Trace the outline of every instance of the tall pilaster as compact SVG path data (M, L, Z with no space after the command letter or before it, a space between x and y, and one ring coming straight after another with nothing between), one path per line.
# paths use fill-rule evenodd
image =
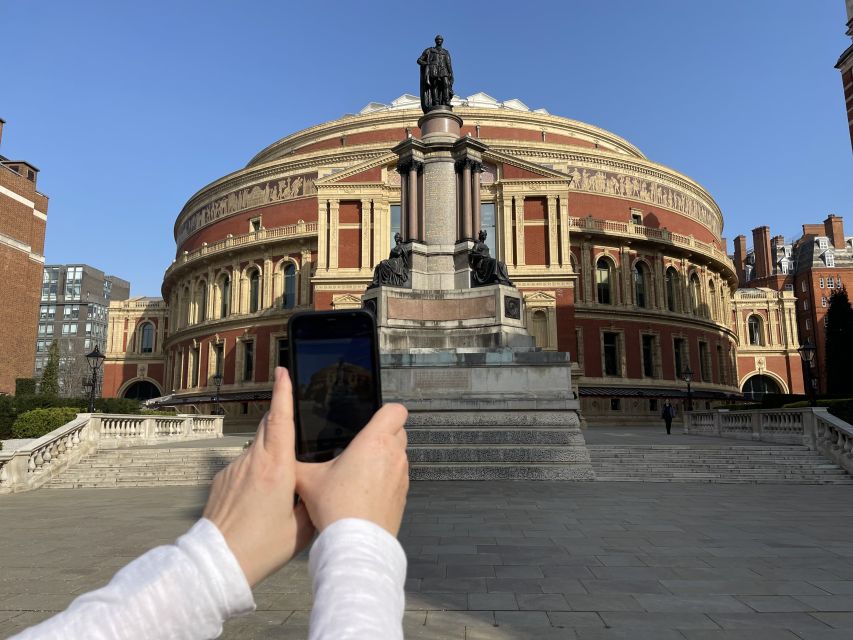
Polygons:
M360 268L363 270L370 270L373 263L378 262L380 258L374 258L371 254L371 240L372 222L374 218L372 206L372 201L369 199L361 199L361 257Z
M553 195L548 195L547 200L548 232L549 252L548 267L555 267L559 265L558 239L558 223L557 198Z

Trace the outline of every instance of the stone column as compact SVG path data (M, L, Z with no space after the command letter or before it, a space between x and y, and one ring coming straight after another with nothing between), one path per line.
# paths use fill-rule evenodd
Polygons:
M327 212L328 203L327 199L318 199L318 215L317 217L318 223L317 227L318 231L317 241L318 251L318 267L328 271L329 266L326 257L328 255L327 236L327 222L328 210Z
M208 270L207 277L206 308L206 318L209 320L214 317L215 297L215 278L213 269L212 268Z
M330 203L329 244L329 262L328 269L333 270L338 270L339 222L339 199L332 199Z
M309 304L310 294L312 264L311 259L311 254L310 250L304 249L301 254L301 261L299 271L299 284L300 294L296 306L300 306Z
M474 162L472 168L472 178L473 182L472 189L472 206L473 228L473 237L476 237L479 232L482 228L481 213L480 175L483 171L481 162ZM499 245L497 237L495 242L496 250Z
M559 200L559 225L558 232L560 236L559 240L561 247L560 258L561 256L560 266L571 266L570 255L569 227L567 199L561 197Z
M407 168L407 212L406 210L408 239L423 240L420 236L420 218L418 208L419 201L418 194L418 177L419 163L412 161Z
M514 196L516 219L517 256L517 263L518 267L526 265L525 248L525 229L524 224L525 220L524 205L524 195L520 196Z
M513 251L513 236L515 231L513 227L512 216L512 197L501 194L501 199L502 223L500 227L503 231L505 248L504 255L507 264L517 265L516 258L516 252Z
M583 240L581 247L581 268L583 279L583 301L588 304L592 302L594 297L592 277L591 245L588 240Z
M459 240L468 240L474 237L472 233L473 221L471 194L472 190L471 169L471 163L467 159L462 161L461 172L461 186L460 215L462 223L462 236Z
M547 195L547 202L548 238L549 254L547 267L556 267L559 263L557 221L557 198L553 195Z
M236 314L241 312L240 305L241 278L239 262L234 262L232 265L231 278L231 295L230 310L231 314Z
M274 290L274 283L276 275L273 271L273 263L271 258L269 255L265 255L264 259L263 274L263 283L262 308L270 308L273 306Z
M361 199L361 261L360 268L363 270L370 270L372 264L370 251L371 241L371 221L373 220L371 203L371 199Z
M633 270L631 266L631 259L628 246L621 244L619 249L620 251L620 264L619 269L621 274L622 292L622 305L629 306L635 303L633 287Z

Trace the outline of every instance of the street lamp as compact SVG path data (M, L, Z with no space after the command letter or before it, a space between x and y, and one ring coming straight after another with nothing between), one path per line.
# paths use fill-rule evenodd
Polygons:
M814 379L811 371L816 352L816 347L808 338L805 343L801 345L798 351L805 366L806 376L806 382L809 389L811 406L816 407L817 405L815 383L818 382Z
M687 385L687 411L692 411L693 409L692 396L691 383L693 379L693 372L690 368L688 364L682 373L682 378Z
M213 377L213 382L216 387L216 394L214 400L215 406L214 410L214 414L218 415L222 413L221 408L219 404L220 390L223 381L223 377L221 372L217 372Z
M92 352L85 355L86 359L92 371L91 386L89 396L89 401L88 412L93 414L94 410L95 397L98 386L98 373L101 367L105 357L101 352L98 345L96 344Z

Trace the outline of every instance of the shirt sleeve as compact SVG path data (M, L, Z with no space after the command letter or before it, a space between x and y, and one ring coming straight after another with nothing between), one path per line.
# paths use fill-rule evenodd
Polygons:
M373 522L357 519L342 519L327 527L318 538L310 551L309 568L313 581L314 603L310 620L309 640L339 639L344 640L368 639L403 640L402 622L405 604L404 587L406 572L406 556L398 540Z
M223 620L253 611L255 606L250 587L237 561L217 527L207 519L201 519L173 545L156 547L120 570L106 586L76 598L66 610L51 618L14 636L14 640L55 639L86 639L90 640L167 638L184 639L216 638L221 634Z

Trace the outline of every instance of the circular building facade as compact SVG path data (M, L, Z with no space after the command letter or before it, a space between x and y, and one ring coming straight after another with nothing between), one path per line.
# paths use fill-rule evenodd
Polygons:
M481 219L494 255L507 263L510 277L524 296L526 325L540 348L571 352L582 409L587 420L628 421L659 415L663 397L685 397L684 369L692 369L694 398L701 404L737 391L736 336L731 330L731 298L738 281L722 240L723 215L707 190L681 173L650 161L632 143L597 127L528 108L518 100L498 102L483 93L455 101L454 112L464 119L463 132L487 145L480 182ZM257 154L246 167L205 186L188 201L175 221L176 260L165 273L162 290L168 309L168 330L163 340L164 388L171 391L170 403L193 405L210 412L216 399L235 422L240 415L253 422L267 407L274 366L287 363L286 322L297 310L359 307L376 263L387 256L400 225L400 180L392 147L410 136L418 137L419 100L404 95L390 105L371 103L360 113L312 127L279 140Z

